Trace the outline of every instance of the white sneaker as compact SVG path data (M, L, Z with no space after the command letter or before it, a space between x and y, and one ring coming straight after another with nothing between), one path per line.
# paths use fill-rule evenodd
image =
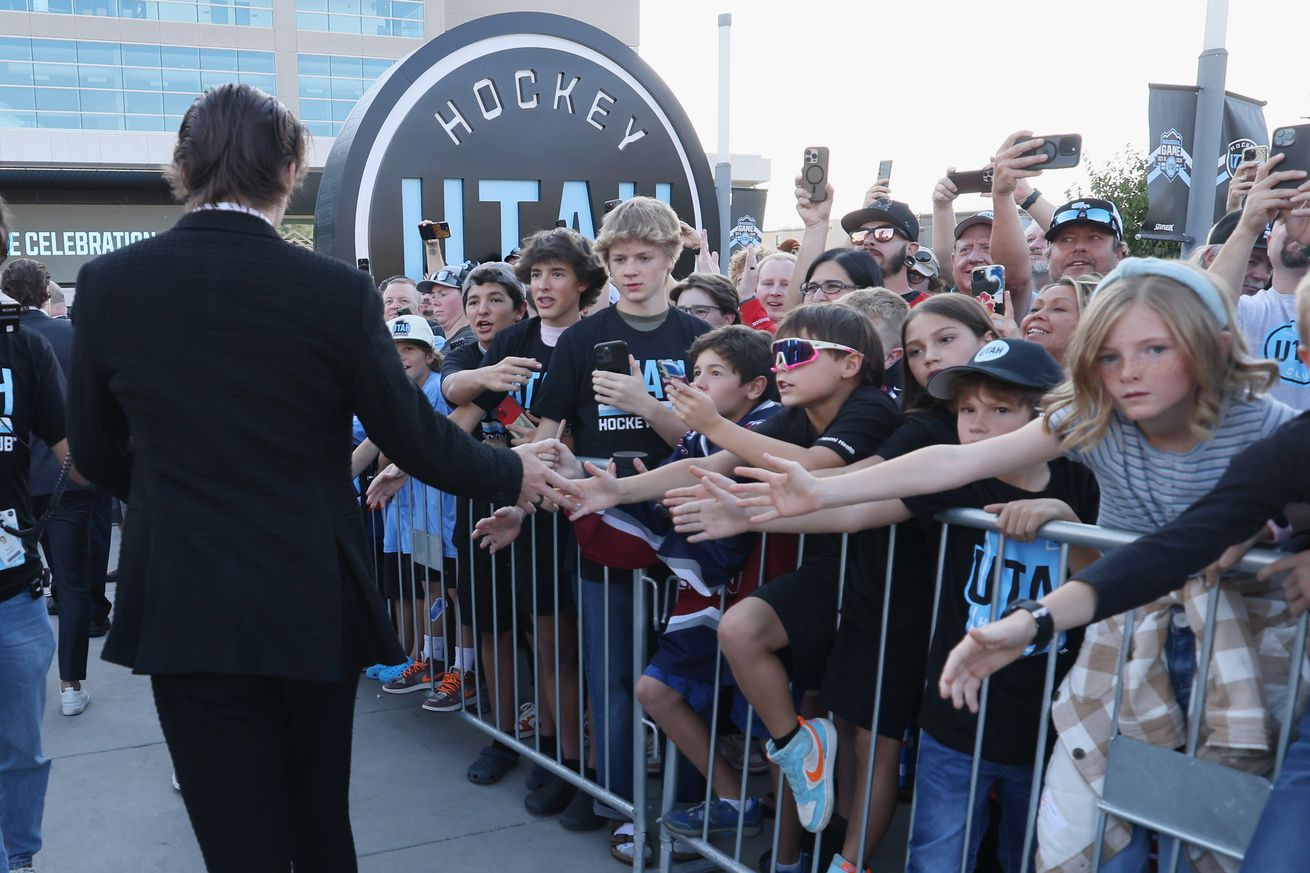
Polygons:
M61 691L60 697L63 716L79 716L86 708L90 700L89 693L84 689L76 689L70 686Z
M175 769L172 774L171 781L172 786L174 790L180 792L181 788Z

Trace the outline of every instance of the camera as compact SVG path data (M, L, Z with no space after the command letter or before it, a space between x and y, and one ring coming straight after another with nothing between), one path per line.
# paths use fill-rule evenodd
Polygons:
M1273 137L1273 145L1277 147L1286 147L1294 145L1297 139L1297 130L1293 127L1284 127L1276 130Z

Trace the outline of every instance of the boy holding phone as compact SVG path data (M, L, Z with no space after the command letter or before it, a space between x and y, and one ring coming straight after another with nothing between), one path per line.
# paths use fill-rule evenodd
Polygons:
M620 297L616 304L582 320L561 335L551 358L551 367L529 409L540 418L538 437L554 437L561 421L570 423L578 456L609 459L617 451L640 452L652 461L664 457L688 429L670 408L656 362L664 359L685 361L689 346L710 327L704 322L669 305L666 292L669 276L683 247L678 218L670 207L652 198L636 196L606 214L595 248L605 261ZM632 797L632 690L625 678L632 674L632 612L635 589L627 572L615 573L585 559L576 569L576 589L582 605L584 654L598 769L601 781L622 797ZM596 346L616 340L625 342L628 353L626 373L608 372L597 368ZM600 825L588 796L580 794L561 820L566 827L591 829ZM631 823L617 831L614 852L632 854ZM617 584L606 586L606 582L612 574ZM623 819L616 811L606 816Z

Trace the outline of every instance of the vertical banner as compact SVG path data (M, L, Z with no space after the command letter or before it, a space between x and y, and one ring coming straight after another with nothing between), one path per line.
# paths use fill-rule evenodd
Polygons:
M728 258L739 249L753 244L759 249L763 243L763 234L761 228L766 202L767 193L766 189L734 187L731 193L731 223L728 252Z
M1148 158L1148 211L1140 232L1143 238L1181 242L1185 240L1187 205L1193 174L1193 163L1190 149L1195 127L1196 88L1191 86L1149 85L1149 141L1154 147Z
M1148 212L1139 234L1144 238L1182 242L1186 240L1187 203L1197 174L1192 156L1197 90L1194 86L1176 86L1152 84L1150 88L1149 115L1149 139L1154 148L1148 158ZM1201 159L1196 165L1201 168L1198 192L1205 193L1212 178L1215 219L1225 214L1228 186L1246 148L1269 143L1263 112L1264 102L1230 93L1226 95L1221 137L1222 150L1212 161ZM1213 174L1205 170L1213 166Z
M1221 142L1226 144L1216 163L1215 193L1216 199L1214 214L1216 220L1225 214L1228 186L1246 148L1269 143L1263 109L1265 102L1227 92L1225 99Z

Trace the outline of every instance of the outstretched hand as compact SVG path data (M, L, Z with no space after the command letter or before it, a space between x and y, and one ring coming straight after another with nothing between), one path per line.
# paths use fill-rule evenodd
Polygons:
M523 520L526 516L522 510L517 507L502 507L489 516L479 520L472 531L471 538L475 541L480 541L480 546L493 554L510 545L520 535Z
M699 477L707 497L699 501L681 502L670 508L676 532L687 535L688 542L722 539L750 531L750 510L742 507L739 501L728 489L735 483L729 478L693 465L690 469L692 473Z
M551 480L553 485L565 495L565 499L556 502L570 512L569 520L574 521L592 513L601 512L619 504L623 498L619 479L611 472L600 468L590 462L586 462L583 469L591 477L582 479L566 479L555 474L556 479Z
M975 715L979 709L978 692L984 679L1020 657L1036 635L1036 624L1029 613L1021 611L985 626L971 629L961 641L950 652L939 681L939 693L943 699L950 700L957 709L967 706Z
M734 472L741 477L748 477L759 481L732 484L730 491L740 499L740 506L747 508L764 507L765 511L752 515L750 521L758 524L782 517L793 517L810 513L823 508L817 480L800 463L765 453L764 460L769 469L750 467L737 467Z
M403 486L408 479L408 475L394 464L390 464L375 476L366 493L365 500L368 507L374 510L382 510L389 501Z

